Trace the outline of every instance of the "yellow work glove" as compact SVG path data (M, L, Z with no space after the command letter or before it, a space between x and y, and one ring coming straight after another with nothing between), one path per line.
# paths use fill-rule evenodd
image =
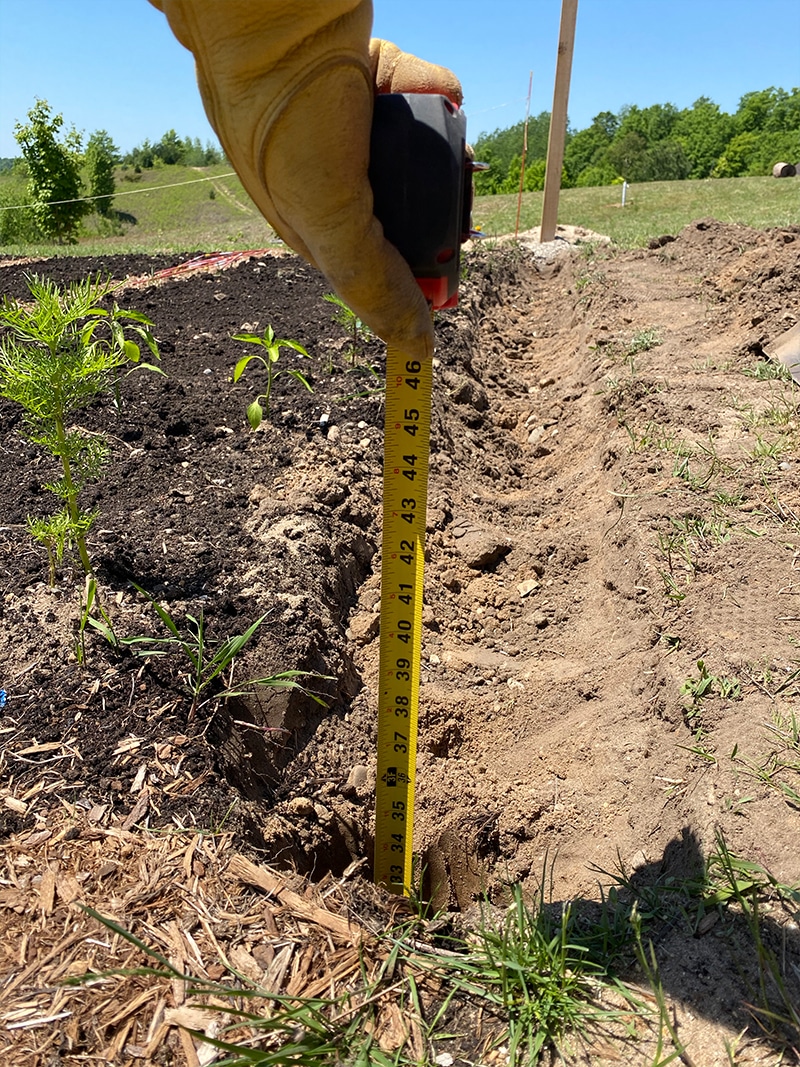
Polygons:
M200 90L207 115L248 194L282 239L325 274L338 295L382 338L415 358L432 356L433 336L428 307L404 259L387 240L372 212L373 199L368 179L370 132L375 92L438 92L461 104L461 85L451 72L404 53L388 42L371 40L372 0L151 0L167 17L177 39L195 55Z

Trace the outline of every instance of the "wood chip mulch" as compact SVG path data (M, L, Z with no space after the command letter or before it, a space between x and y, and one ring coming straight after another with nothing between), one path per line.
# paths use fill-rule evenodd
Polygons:
M237 853L231 834L172 829L157 831L133 827L62 803L61 807L36 812L36 825L0 843L0 1062L8 1067L46 1067L54 1063L171 1064L195 1067L213 1063L223 1053L189 1031L266 1048L271 1038L244 1024L227 1033L235 1007L266 1016L275 1009L269 993L300 998L342 998L336 1010L351 1011L386 962L390 949L379 937L405 905L364 883L356 868L311 887L292 875L276 872ZM374 1038L385 1052L404 1048L418 1058L425 1052L418 1020L403 1007L402 974L389 974L374 997ZM191 983L169 974L107 973L162 966L119 932L97 920L86 907L111 921L200 985L230 988L230 995L193 992ZM235 990L260 988L266 996L237 1001ZM89 972L99 975L86 983L64 984ZM0 804L16 799L0 792Z

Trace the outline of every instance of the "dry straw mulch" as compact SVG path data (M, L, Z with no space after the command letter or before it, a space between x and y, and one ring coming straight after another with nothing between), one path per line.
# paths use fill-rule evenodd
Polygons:
M160 965L135 944L88 913L87 906L129 932L200 986L217 984L234 990L252 987L294 998L342 998L334 1011L345 1017L370 995L373 1002L371 1027L375 1041L387 1052L403 1047L420 1057L424 1050L418 1022L401 1007L403 974L385 974L378 991L364 992L385 965L389 950L378 934L394 921L394 909L403 907L349 872L311 887L237 854L230 833L137 829L65 806L37 814L36 826L0 843L0 1062L6 1067L47 1067L52 1064L176 1064L194 1067L215 1062L220 1050L190 1033L192 1029L215 1038L234 1020L229 1011L236 1007L264 1015L276 1009L273 1001L194 993L190 984L176 977L104 972ZM265 1048L271 1039L243 1024L225 1037ZM102 974L89 983L64 984L88 972Z

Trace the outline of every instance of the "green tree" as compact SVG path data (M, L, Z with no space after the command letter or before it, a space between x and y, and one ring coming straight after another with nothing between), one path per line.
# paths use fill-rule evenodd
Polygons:
M482 134L474 143L475 159L490 163L491 170L476 176L476 192L481 195L503 191L517 191L519 182L519 166L524 140L524 120L504 130L499 129L490 134ZM526 166L534 160L546 158L550 123L550 112L543 112L529 119L526 160ZM516 159L516 185L509 170Z
M112 196L115 190L114 169L119 157L118 150L105 129L93 132L88 142L85 158L88 174L90 196L101 198L93 201L96 212L107 218L111 213Z
M749 131L739 134L731 140L712 172L713 177L730 177L768 175L776 162L788 162L793 163L800 159L800 129L783 132L765 132Z
M780 88L771 87L764 90L745 94L741 99L734 119L737 133L754 132L783 132L800 128L800 89L795 88L789 93Z
M619 176L612 165L608 162L589 165L582 170L574 183L576 187L591 187L611 185L621 180Z
M564 165L571 185L585 184L579 180L582 172L588 168L593 168L593 174L612 172L608 182L612 181L618 173L607 160L606 155L619 126L619 120L612 112L601 112L593 120L589 127L572 135L565 148ZM587 184L607 184L607 182L596 182L592 180Z
M691 107L680 112L673 129L673 136L680 143L691 166L689 177L697 179L709 177L719 159L735 132L733 117L719 109L718 105L706 97L700 97Z
M186 146L174 129L169 129L153 148L154 156L167 165L174 165L183 163L186 152Z
M679 141L672 139L665 139L655 143L648 148L641 166L641 170L635 181L668 181L685 180L689 175L692 166Z
M668 103L664 105L658 104L642 109L634 105L623 108L620 113L620 119L616 137L624 137L630 133L637 133L644 139L648 147L656 142L670 138L679 113L674 105Z
M630 182L643 180L643 174L646 168L646 160L648 145L646 138L642 133L630 129L627 133L619 135L614 141L605 154L606 159L616 171L620 175Z
M476 148L476 159L488 166L488 170L477 172L473 178L475 195L493 195L501 192L507 171L507 164L504 168L502 161L491 147Z
M49 104L44 100L37 99L35 106L28 113L28 123L24 125L17 123L14 132L29 170L29 191L36 223L46 239L55 239L60 243L72 243L76 241L81 218L88 212L86 203L80 200L82 192L80 171L81 159L81 138L73 127L62 142L57 139L57 134L63 125L62 114L52 116Z

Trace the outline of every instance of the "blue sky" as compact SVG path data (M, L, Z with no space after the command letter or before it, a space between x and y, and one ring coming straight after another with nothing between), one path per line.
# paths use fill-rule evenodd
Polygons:
M19 155L13 132L14 122L23 121L38 95L86 135L104 128L123 152L147 139L156 140L168 129L206 141L213 137L199 102L191 56L174 40L163 16L144 0L0 0L0 157ZM705 94L727 111L734 111L742 94L774 85L788 90L800 83L800 4L797 0L580 0L569 109L571 127L583 129L600 110L618 111L625 104L673 103L681 109ZM485 131L508 126L524 117L529 71L533 69L532 115L551 108L561 0L375 0L374 32L407 50L453 68L463 82L471 139Z

